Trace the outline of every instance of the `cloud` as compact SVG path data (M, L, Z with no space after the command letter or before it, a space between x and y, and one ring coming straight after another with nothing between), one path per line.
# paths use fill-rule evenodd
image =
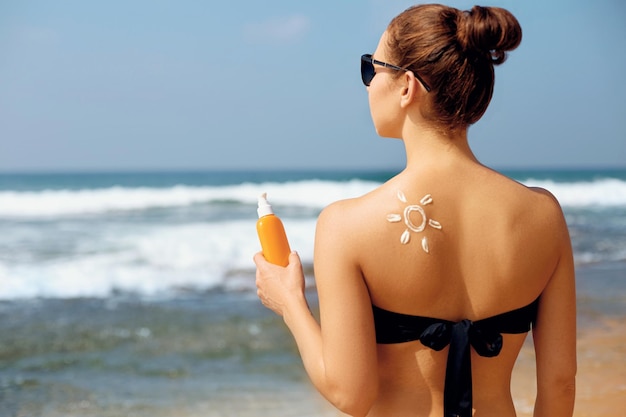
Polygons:
M243 35L246 40L253 43L264 43L283 44L294 43L302 39L310 29L311 25L310 21L306 16L300 15L291 15L293 16L279 17L259 22L252 23L245 26Z

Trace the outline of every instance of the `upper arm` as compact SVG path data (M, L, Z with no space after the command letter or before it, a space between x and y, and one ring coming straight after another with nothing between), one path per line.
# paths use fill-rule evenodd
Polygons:
M314 263L316 285L319 297L321 326L325 367L327 379L336 390L346 396L366 404L377 396L378 382L375 335L370 297L358 263L358 238L354 225L358 223L347 206L351 203L341 202L327 207L319 217L316 233Z
M571 396L572 407L573 407L573 387L576 370L576 307L575 270L571 243L567 227L560 208L554 198L551 215L554 219L553 226L549 232L558 239L558 260L553 272L541 294L536 324L533 331L537 365L538 400L541 395L549 396L560 390L567 396ZM568 395L567 390L572 390Z

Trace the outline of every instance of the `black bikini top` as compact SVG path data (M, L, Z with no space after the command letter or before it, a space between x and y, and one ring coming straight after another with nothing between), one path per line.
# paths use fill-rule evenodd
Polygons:
M527 333L536 319L539 297L533 303L521 308L477 321L464 320L457 322L440 319L402 314L382 309L373 305L374 320L377 344L393 344L419 340L423 345L438 351L449 345L444 390L444 417L472 417L472 386L470 344L481 357L493 357L498 355L502 347L502 333L511 334Z

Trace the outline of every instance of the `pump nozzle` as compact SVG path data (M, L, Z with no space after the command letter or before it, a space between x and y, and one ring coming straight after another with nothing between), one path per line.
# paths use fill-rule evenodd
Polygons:
M258 198L258 204L257 213L259 218L260 218L267 215L274 214L273 211L272 207L267 200L267 193L262 193Z

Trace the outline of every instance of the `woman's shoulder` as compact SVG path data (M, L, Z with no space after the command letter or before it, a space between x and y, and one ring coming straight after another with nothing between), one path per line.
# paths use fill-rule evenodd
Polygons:
M489 202L499 209L509 212L509 219L518 225L523 225L530 228L534 225L536 229L544 230L547 233L554 233L556 229L562 229L566 228L564 217L561 207L557 199L549 190L538 187L529 187L524 184L500 174L495 180L495 184L499 184L492 193L493 199Z
M324 208L321 212L318 218L318 228L323 227L327 227L336 232L340 231L352 233L358 233L359 230L363 230L363 224L372 223L367 220L378 211L384 210L382 196L386 193L384 185L361 196L352 198L335 201Z
M546 216L551 215L560 217L562 214L562 210L560 204L555 196L547 189L539 187L530 187L520 183L518 183L521 191L519 191L521 199L525 204L524 208L532 211L534 215L540 214Z
M536 211L535 213L538 218L542 219L545 226L553 231L553 232L559 230L561 236L565 241L569 241L569 234L565 217L558 199L548 190L540 187L527 187L528 191L534 196Z
M362 243L368 241L369 227L363 226L371 224L365 214L364 207L368 198L359 197L335 201L324 208L318 216L315 235L315 245L316 261L321 258L316 255L324 253L326 258L335 259L341 258L343 262L356 263L362 250Z
M350 220L361 215L371 198L369 193L365 195L358 197L340 200L334 202L325 207L321 212L318 219L318 223L325 223L329 222L338 227L342 225L346 226L350 224Z
M547 205L551 207L558 207L560 210L560 205L557 199L554 194L553 194L548 190L544 188L534 186L530 187L524 186L528 192L532 194L539 200L543 202Z
M495 184L495 191L504 199L523 206L532 206L534 212L540 209L560 212L561 210L559 203L555 196L549 190L539 187L530 187L503 174L492 170L491 178L493 182L486 186L491 186Z

